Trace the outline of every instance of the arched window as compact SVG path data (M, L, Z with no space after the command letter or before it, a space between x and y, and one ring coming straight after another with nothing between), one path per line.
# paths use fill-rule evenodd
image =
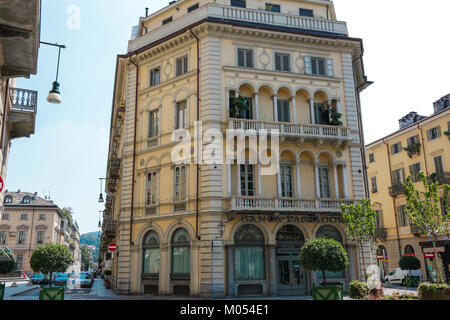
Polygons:
M160 267L160 243L158 235L154 230L147 232L144 238L143 245L143 256L144 254L143 261L144 264L143 269L143 274L152 277L157 277L159 273Z
M316 238L323 238L332 239L342 244L343 242L342 237L339 231L334 227L330 225L325 225L320 227L316 233ZM325 275L327 279L340 279L345 278L345 275L343 269L342 271L334 272L327 271L326 270ZM317 275L318 279L322 279L322 271L317 271Z
M186 280L190 279L190 238L188 232L183 228L179 228L173 234L171 243L172 247L172 279L182 279Z
M264 280L264 236L260 230L255 225L243 225L236 233L234 238L235 244L235 280Z
M316 233L316 238L324 238L336 240L338 242L343 243L342 237L339 231L334 227L329 225L324 225L326 226L321 226Z
M12 203L12 196L8 195L4 198L4 203Z
M413 247L410 245L406 245L405 250L405 255L410 256L415 256L415 252Z
M305 241L303 234L296 226L292 225L284 225L278 232L276 237L277 243L294 244L299 244L299 243L303 244Z

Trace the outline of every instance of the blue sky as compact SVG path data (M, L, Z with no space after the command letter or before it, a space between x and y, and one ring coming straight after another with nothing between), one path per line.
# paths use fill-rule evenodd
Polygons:
M62 51L59 82L63 101L62 105L51 105L45 100L56 73L57 48L42 45L39 52L38 74L28 79L19 79L17 87L38 90L39 95L36 133L29 138L15 139L12 144L6 183L6 188L10 191L18 190L36 192L41 196L49 194L56 204L73 208L82 233L98 230L98 211L104 207L97 202L100 190L99 177L105 177L116 55L126 52L132 28L145 13L145 7L149 7L151 13L167 5L169 1L141 0L126 1L114 0L43 0L41 36L42 41L64 44L68 47ZM450 67L448 33L448 15L450 4L443 0L435 0L429 3L400 0L393 1L347 0L334 0L338 20L347 21L350 36L363 38L365 50L364 60L366 74L375 84L367 89L361 96L366 143L398 129L398 118L413 110L428 116L432 111L432 102L450 92L448 77ZM80 28L68 28L71 14L66 11L74 5L80 9Z

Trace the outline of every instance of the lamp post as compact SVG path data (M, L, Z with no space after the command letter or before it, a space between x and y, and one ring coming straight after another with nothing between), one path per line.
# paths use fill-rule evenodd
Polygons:
M218 240L221 240L223 235L224 230L226 226L222 220L221 220L217 226L217 229L219 236L214 239ZM214 249L214 240L211 241L212 245L212 252Z
M107 180L109 178L99 178L100 182L100 195L98 201L99 203L103 203L104 201L102 193L102 182L103 180Z
M48 95L47 100L49 103L56 104L60 104L62 101L59 89L60 85L58 81L60 59L61 49L65 49L67 47L64 45L60 45L56 43L54 44L46 42L41 41L40 43L46 45L58 47L58 58L56 74L56 79L52 84L52 88Z

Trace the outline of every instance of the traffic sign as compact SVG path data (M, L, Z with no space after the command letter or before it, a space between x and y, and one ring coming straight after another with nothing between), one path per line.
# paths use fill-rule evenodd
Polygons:
M2 177L0 175L0 192L3 190L4 184Z
M427 258L434 258L435 257L434 253L425 253L424 251L424 257Z
M108 251L111 252L115 252L117 249L117 247L115 243L110 243L108 246Z

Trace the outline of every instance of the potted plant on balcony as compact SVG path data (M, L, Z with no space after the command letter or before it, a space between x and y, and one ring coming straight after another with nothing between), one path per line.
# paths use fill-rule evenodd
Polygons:
M314 300L343 300L343 289L341 284L327 284L326 279L326 271L336 272L344 270L348 264L348 257L346 251L340 243L332 239L320 238L308 240L301 249L299 256L300 263L301 263L305 270L316 271L322 271L322 279L323 281L320 286L313 286L313 296Z
M230 117L233 118L244 118L244 112L249 110L249 104L248 100L239 95L238 97L235 97L231 99L230 108Z
M420 143L415 143L408 145L409 146L403 148L411 159L414 154L419 154L420 152Z
M328 103L324 103L319 109L320 112L322 117L327 123L327 125L334 126L342 126L343 124L340 120L342 116L342 114L340 113Z
M399 265L402 270L409 270L409 274L405 278L405 282L404 282L406 287L418 287L420 282L420 277L418 276L412 276L412 274L411 270L416 270L420 269L421 266L420 261L417 257L413 256L402 256L399 261Z
M30 261L30 265L34 272L40 272L44 274L49 274L49 279L52 279L53 272L65 272L73 262L71 251L66 246L59 244L48 244L37 247L33 252ZM50 280L50 287L46 288L42 287L40 293L40 300L64 300L64 286L60 288L52 288L52 283Z
M445 135L448 136L448 137L450 141L450 129L442 133Z

